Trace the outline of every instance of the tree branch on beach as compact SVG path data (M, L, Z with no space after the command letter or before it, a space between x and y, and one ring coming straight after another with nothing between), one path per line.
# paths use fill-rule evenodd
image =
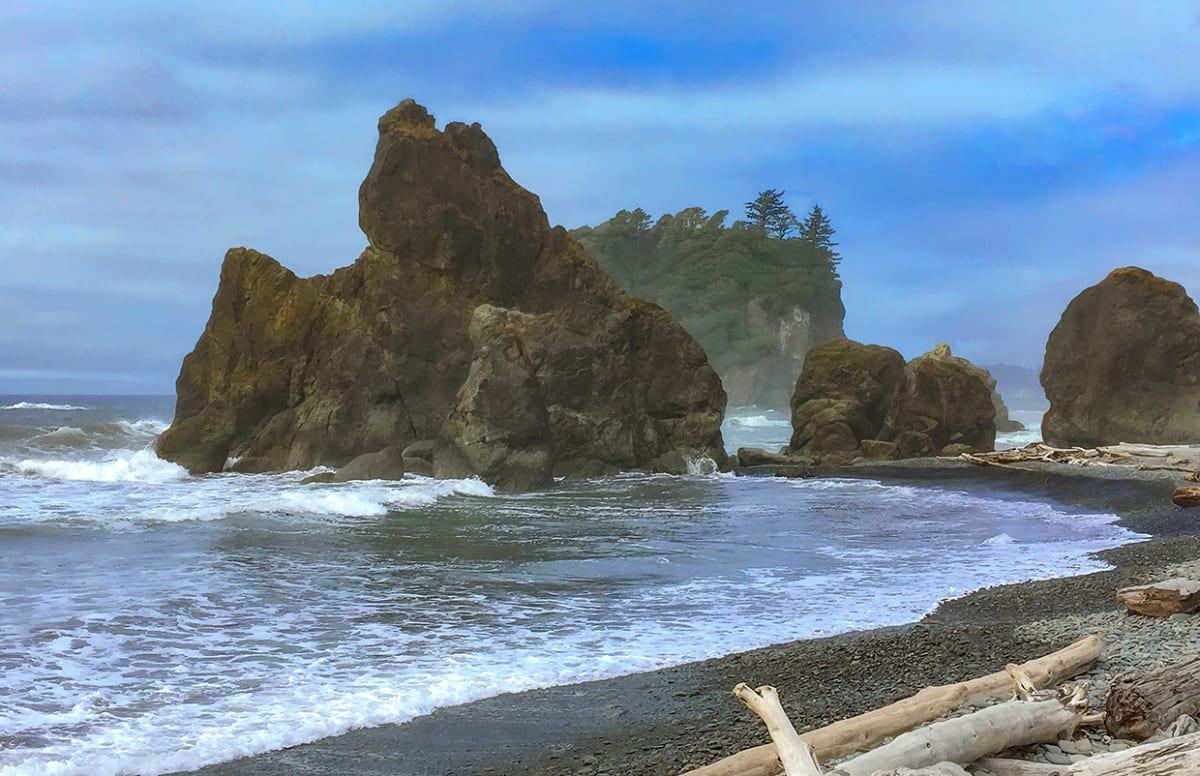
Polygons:
M868 749L884 740L951 712L972 699L1003 697L1011 692L1014 683L1009 672L1000 671L968 681L924 689L913 696L889 705L800 735L814 750L818 760L827 760ZM1097 636L1091 635L1053 653L1022 664L1019 668L1038 687L1054 686L1088 669L1100 655L1103 645ZM748 749L706 766L689 771L682 776L753 776L778 773L780 769L779 758L774 743Z

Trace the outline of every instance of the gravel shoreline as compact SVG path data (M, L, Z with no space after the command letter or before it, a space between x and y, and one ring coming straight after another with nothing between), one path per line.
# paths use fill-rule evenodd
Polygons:
M201 769L203 776L338 774L406 776L542 776L639 774L670 776L768 740L761 722L733 698L729 690L738 682L775 684L798 730L812 728L898 700L926 686L963 680L1050 652L1091 632L1100 632L1110 646L1089 677L1099 700L1113 671L1173 662L1182 644L1200 642L1200 624L1190 620L1154 621L1125 615L1112 596L1117 587L1153 581L1180 569L1200 575L1200 510L1179 510L1168 498L1177 476L1148 472L1030 467L1027 471L966 468L953 463L923 462L912 465L857 468L844 473L891 482L1040 497L1083 510L1116 513L1126 528L1155 537L1097 554L1115 568L1090 574L987 588L946 602L915 624L787 643L642 674L500 696L437 711L404 724L360 730L312 743ZM1043 758L1080 757L1086 754L1046 749Z

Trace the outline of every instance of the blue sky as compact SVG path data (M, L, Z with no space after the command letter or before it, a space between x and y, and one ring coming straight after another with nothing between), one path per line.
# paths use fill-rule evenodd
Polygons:
M415 97L440 120L481 121L514 179L540 196L553 224L595 224L622 208L641 207L656 215L694 205L736 212L762 188L783 189L797 212L819 201L838 230L849 336L917 355L941 339L975 362L1039 366L1046 339L1069 299L1115 267L1136 264L1200 290L1200 111L1200 5L1196 2L955 2L687 3L435 2L6 2L0 6L0 393L171 392L180 361L203 329L225 249L242 244L269 253L303 276L351 263L366 243L357 226L357 189L374 153L376 117L405 97Z

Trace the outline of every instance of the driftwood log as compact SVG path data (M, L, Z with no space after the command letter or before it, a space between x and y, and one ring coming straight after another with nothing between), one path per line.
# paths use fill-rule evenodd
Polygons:
M1052 765L1012 759L986 758L979 760L975 765L997 776L1200 776L1200 732L1146 744L1118 752L1095 755L1070 766Z
M977 760L975 765L995 776L1060 776L1064 773L1066 766L1009 758L994 758L990 757Z
M1017 666L1011 664L1005 668L1014 683L1014 701L983 708L975 712L922 727L899 736L887 744L843 762L831 772L831 776L876 776L881 773L901 774L905 768L926 776L960 776L961 769L955 767L1009 748L1050 741L1073 735L1088 706L1086 684L1057 693L1036 690L1032 680ZM740 683L733 692L764 721L776 746L785 776L822 776L822 771L809 745L800 738L782 708L775 687L764 686L755 691Z
M1116 592L1116 598L1130 610L1142 614L1157 617L1164 617L1179 613L1192 613L1200 611L1200 582L1184 578L1173 578L1152 584L1122 588Z
M1173 503L1181 507L1193 507L1200 506L1200 487L1196 486L1181 486L1174 489L1172 498Z
M925 768L914 769L903 767L893 770L877 772L874 776L971 776L968 771L954 763L944 762Z
M1113 679L1106 705L1106 727L1112 735L1122 738L1143 740L1173 724L1181 715L1200 716L1200 655L1154 671L1126 671Z
M1002 697L1012 691L1011 673L999 671L985 676L954 684L925 688L912 696L889 705L800 735L813 749L818 760L827 760L869 748L886 738L907 731L956 709L972 698ZM1019 668L1039 687L1054 686L1088 669L1099 656L1104 644L1093 634L1053 653L1022 664ZM684 776L757 776L778 774L782 768L774 744L766 744L742 751L716 762L687 772Z
M1063 776L1200 776L1200 733L1169 739L1132 748L1125 751L1095 756L1068 769Z
M1086 685L1082 685L1069 695L1043 700L1022 700L986 707L973 713L929 725L899 736L890 743L842 763L833 773L839 776L871 776L878 771L896 767L923 768L945 762L966 764L1010 748L1060 740L1064 736L1072 736L1087 708Z
M753 691L745 683L739 683L733 690L734 695L762 719L774 744L780 762L787 776L822 776L822 771L814 755L812 747L799 736L781 705L776 688L772 686L762 686Z

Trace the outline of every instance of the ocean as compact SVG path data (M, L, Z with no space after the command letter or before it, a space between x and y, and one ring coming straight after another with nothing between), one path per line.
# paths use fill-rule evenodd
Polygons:
M1103 569L1088 553L1140 538L1114 524L1114 515L1092 514L999 492L888 484L867 479L633 475L567 482L541 494L499 495L479 480L439 481L412 476L395 483L300 484L306 473L193 476L153 455L152 443L173 416L173 397L0 397L0 776L155 774L184 770L318 739L357 727L403 722L433 709L506 692L626 674L790 640L913 621L943 600L984 586ZM725 423L727 446L780 447L791 433L786 414L738 407ZM1037 438L1037 427L999 440L1009 446Z

